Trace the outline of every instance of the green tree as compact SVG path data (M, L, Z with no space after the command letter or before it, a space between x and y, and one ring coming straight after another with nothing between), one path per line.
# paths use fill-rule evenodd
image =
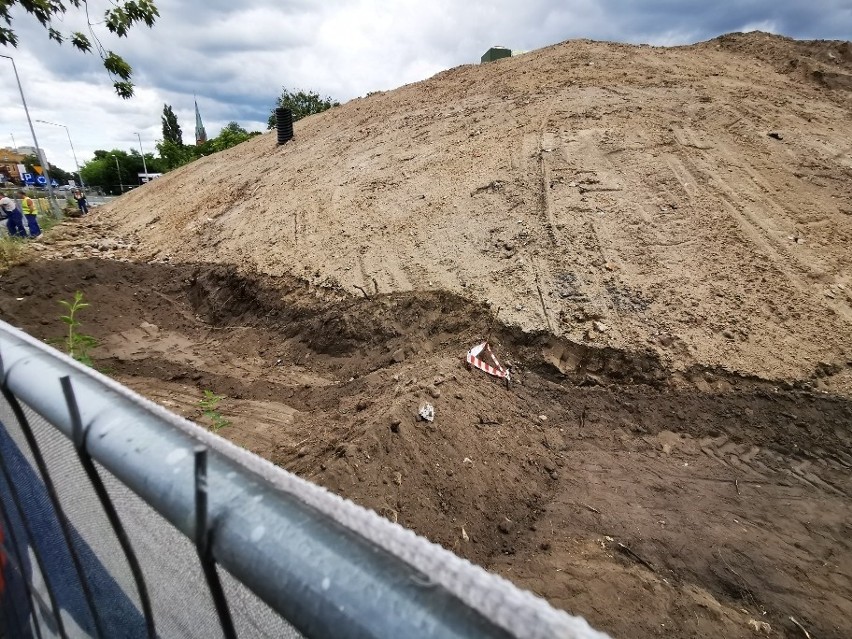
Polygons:
M55 165L50 165L49 171L52 179L56 181L59 185L64 185L70 180L74 180L79 183L79 179L75 173L68 172Z
M17 7L36 18L43 28L47 30L48 39L61 43L68 38L73 47L84 52L91 52L94 47L108 73L114 80L113 85L116 92L120 97L127 99L133 95L132 68L121 56L103 47L94 30L94 23L89 19L87 0L0 0L0 23L5 22L5 26L0 26L0 45L16 47L18 42L17 34L12 28L12 9ZM151 27L160 13L152 0L126 0L114 2L112 7L105 11L103 22L108 31L120 37L125 37L130 29L139 22ZM70 9L85 12L91 38L81 32L63 33L56 28L54 21L61 23L65 13Z
M163 141L171 142L179 146L183 146L182 135L182 131L177 119L170 105L164 104L162 120Z
M282 95L278 97L276 104L272 109L268 121L268 129L272 129L276 127L275 108L289 108L292 112L294 121L310 115L322 112L336 106L341 104L330 97L322 98L318 93L311 91L306 92L302 90L294 91L288 91L286 87L282 87Z
M237 145L247 140L252 136L246 129L242 127L236 122L232 121L227 124L220 132L218 136L212 141L214 151L221 151Z
M170 140L164 140L157 143L156 147L159 153L166 171L175 169L195 159L192 147L185 146Z
M119 184L114 166L110 166L110 163L102 159L95 158L81 166L81 171L85 184L90 188L99 188L108 193L117 193L117 185ZM112 186L115 185L115 190Z
M154 161L154 166L160 166L159 172L164 172L178 168L195 160L235 146L254 136L261 135L259 131L249 132L236 122L232 121L222 128L218 136L199 145L182 145L171 139L164 139L158 142L156 147L160 157ZM152 170L152 162L146 154L149 170ZM164 134L165 132L165 114L164 116ZM131 151L131 156L134 152L138 156L136 151Z
M137 150L126 151L114 149L110 151L98 150L94 151L94 158L81 167L82 176L88 186L93 187L99 187L107 193L118 194L141 184L138 174L143 172L143 164L142 157ZM164 160L151 154L145 154L145 160L149 172L165 172Z
M190 147L195 159L196 158L207 156L212 154L216 152L217 148L214 148L214 142L212 139L204 142L204 143Z

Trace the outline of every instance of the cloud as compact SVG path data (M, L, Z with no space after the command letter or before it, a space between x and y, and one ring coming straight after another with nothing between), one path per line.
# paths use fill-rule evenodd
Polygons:
M140 132L145 150L150 152L161 135L162 104L172 105L184 130L185 140L191 141L194 129L193 95L197 97L209 136L233 119L250 129L264 129L266 117L282 87L309 89L344 101L371 91L391 89L461 64L477 62L487 47L498 44L527 51L576 37L671 46L709 39L725 32L760 29L800 38L842 39L852 34L852 5L846 0L721 0L712 4L701 0L511 0L434 0L430 2L361 0L243 0L156 0L161 16L153 28L135 27L125 39L108 34L102 24L94 26L104 46L124 56L134 67L137 95L130 102L117 99L98 57L79 54L69 46L48 42L43 28L18 8L12 10L21 45L5 53L15 56L33 117L68 125L79 159L90 159L95 149L139 148L134 132ZM12 133L19 144L32 144L8 61L0 59L0 81L6 89L0 115L10 132L0 131L0 144L11 145ZM67 170L74 166L65 129L36 124L40 143L51 160ZM83 13L71 8L56 26L64 32L88 29ZM100 21L108 2L92 0L88 3L93 21Z

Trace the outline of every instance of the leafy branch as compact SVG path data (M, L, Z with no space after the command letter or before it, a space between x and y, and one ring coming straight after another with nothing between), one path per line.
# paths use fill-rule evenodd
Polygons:
M4 22L6 26L0 26L0 45L16 47L18 43L18 37L12 26L13 20L10 9L17 5L30 14L45 28L49 39L61 44L70 37L71 46L85 53L91 52L94 46L107 71L115 80L113 85L118 95L125 99L133 96L132 67L117 54L104 48L94 30L94 26L89 15L87 0L0 0L0 22ZM119 37L126 37L130 29L139 23L151 28L160 14L153 0L126 0L122 2L115 2L112 7L105 11L104 20L107 30ZM53 19L61 17L71 8L84 11L90 36L78 31L66 36L53 26Z
M277 99L276 104L271 111L268 120L268 129L276 128L276 120L275 109L280 107L287 108L291 110L294 121L313 114L320 113L333 107L340 106L339 102L329 97L323 97L315 91L292 90L282 87L282 93Z

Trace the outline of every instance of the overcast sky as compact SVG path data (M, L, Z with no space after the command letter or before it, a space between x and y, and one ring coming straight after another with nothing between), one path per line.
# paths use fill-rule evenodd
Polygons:
M95 27L106 47L119 53L133 66L136 96L128 101L116 97L98 58L47 40L46 33L32 17L17 9L12 12L20 43L17 49L0 47L0 53L14 56L32 117L68 126L80 164L92 158L94 149L140 148L135 133L139 132L145 152L152 152L162 133L160 118L164 102L173 106L182 127L185 142L194 142L193 93L197 97L209 138L232 119L249 129L265 130L265 120L282 86L314 90L342 101L421 80L449 67L478 62L482 53L496 43L518 50L531 50L573 38L583 38L666 45L692 43L733 31L761 30L806 39L852 39L852 0L449 0L156 0L161 16L153 28L135 27L126 39L111 38L102 25ZM0 146L33 145L9 60L0 59L0 79L4 89L0 112ZM65 129L35 122L37 139L52 163L72 172L74 165ZM56 26L60 31L85 30L85 20L73 7ZM92 21L100 21L107 2L90 0Z

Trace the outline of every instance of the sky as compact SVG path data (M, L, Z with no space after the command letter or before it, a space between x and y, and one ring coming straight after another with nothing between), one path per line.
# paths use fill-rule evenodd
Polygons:
M124 57L134 69L135 97L126 101L117 96L99 58L51 41L37 21L17 6L12 11L13 25L20 41L17 48L0 47L0 54L14 57L32 118L55 124L34 123L36 136L50 163L75 171L69 136L81 166L98 149L141 149L150 154L162 136L161 118L164 104L172 105L182 127L184 142L194 143L194 95L198 102L208 136L213 138L228 121L236 121L249 130L266 130L266 118L283 88L311 90L344 102L372 91L393 89L463 64L475 63L491 45L526 51L577 38L672 46L696 42L734 31L760 30L803 39L852 39L852 0L456 0L154 0L161 15L152 29L136 25L125 39L110 35L101 20L108 1L89 0L93 28L105 47ZM10 60L0 58L0 83L5 98L0 104L0 147L33 145ZM85 14L72 7L53 26L63 33L88 30Z

